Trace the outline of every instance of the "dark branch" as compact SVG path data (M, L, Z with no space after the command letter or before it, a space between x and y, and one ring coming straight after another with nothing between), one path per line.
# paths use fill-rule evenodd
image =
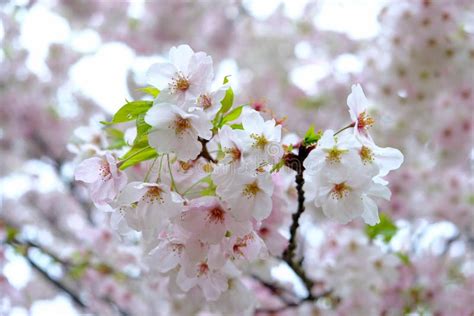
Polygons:
M202 146L202 149L200 153L196 159L201 157L211 162L216 163L217 161L212 157L208 151L207 146L206 146L209 141L201 138L199 136L198 140L201 142Z
M290 237L288 246L283 255L283 259L288 265L298 276L304 284L308 292L308 295L305 300L313 300L314 298L311 291L314 284L312 280L307 277L302 265L302 260L296 261L295 256L295 252L297 245L296 240L297 232L299 225L299 220L305 209L304 203L305 199L303 185L304 187L304 168L303 163L309 153L314 147L308 147L301 145L298 149L298 155L291 153L285 157L285 164L297 172L295 179L298 196L298 204L297 211L292 216L292 223L290 227Z

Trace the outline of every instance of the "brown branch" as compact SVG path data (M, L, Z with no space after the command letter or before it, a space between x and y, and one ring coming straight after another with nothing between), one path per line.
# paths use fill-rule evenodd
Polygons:
M36 248L42 250L39 246L31 243L24 243L15 238L6 242L14 248L20 246L25 246L26 248L23 256L28 263L29 263L31 267L41 275L50 283L56 287L56 288L65 293L71 298L76 305L83 309L87 309L86 304L79 298L80 297L65 285L58 280L52 277L44 270L32 260L28 253L30 248ZM48 251L43 253L45 253L49 255ZM57 257L52 257L56 260Z
M308 295L304 300L313 300L314 298L311 291L314 284L312 280L308 278L302 266L302 260L296 261L295 256L295 252L297 245L296 238L299 225L299 220L305 209L304 203L305 199L303 185L304 187L304 168L303 163L309 153L314 147L314 146L307 147L302 144L298 149L298 155L289 152L285 158L285 165L289 167L297 172L295 179L298 196L298 204L297 211L292 216L292 223L290 227L290 237L288 247L284 252L282 258L301 280L307 289Z
M197 158L196 159L200 158L201 157L211 162L216 163L218 162L212 157L208 151L207 146L207 144L209 141L199 137L198 139L201 143L202 145L202 149Z

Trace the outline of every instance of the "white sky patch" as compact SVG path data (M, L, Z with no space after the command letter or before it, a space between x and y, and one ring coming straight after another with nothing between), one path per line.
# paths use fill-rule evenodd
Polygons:
M310 94L314 91L316 87L317 81L323 78L328 74L330 70L330 66L325 62L323 63L306 65L293 69L290 74L290 78L293 83L306 92Z
M337 57L334 62L334 66L336 71L342 73L358 73L362 71L363 67L363 63L356 55L350 54L342 54Z
M22 258L17 255L7 251L8 262L3 269L3 273L8 280L10 284L16 288L23 288L27 284L31 277L31 269L29 265L26 260Z
M97 32L90 29L88 29L77 33L75 33L71 43L72 48L77 51L81 53L91 53L96 51L100 46L101 42L101 38Z
M48 53L49 46L53 43L63 43L67 41L71 32L69 25L64 18L52 12L40 4L36 4L25 15L21 25L21 31L20 42L22 46L29 50L29 55L26 63L29 69L36 74L43 78L47 78L51 75L44 61Z
M70 299L63 296L58 296L52 300L48 301L43 300L41 301L36 301L33 305L31 309L31 316L44 316L59 315L63 315L72 316L79 315L72 305Z
M379 31L380 27L376 17L386 1L362 0L332 0L330 1L322 1L319 14L314 18L314 22L317 27L322 30L331 30L345 33L353 39L367 39L376 36Z
M100 50L94 55L82 58L81 60L71 67L70 76L73 86L96 102L108 112L111 113L115 111L125 104L126 100L130 100L126 79L127 73L131 66L135 57L131 49L125 45L120 43L109 43L102 46Z

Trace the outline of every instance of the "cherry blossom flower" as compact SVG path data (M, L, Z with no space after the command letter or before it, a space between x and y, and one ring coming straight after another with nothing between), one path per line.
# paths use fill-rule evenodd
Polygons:
M203 110L207 114L209 118L213 118L219 110L221 106L221 102L225 95L228 88L229 88L226 84L219 87L219 88L209 91L211 89L203 90L209 92L203 92L197 97L196 102L197 107Z
M102 157L93 157L85 160L78 165L75 171L75 179L78 181L82 181L88 184L92 201L98 205L103 205L111 202L125 186L127 182L127 175L118 169L116 159L111 154L107 153Z
M222 240L226 234L241 235L250 232L252 228L249 222L237 222L233 217L216 197L203 197L192 200L190 203L182 214L179 221L179 225L192 235L192 238L196 238L204 242L216 244L222 241Z
M273 190L273 184L270 175L266 174L253 174L239 173L234 176L232 183L225 185L220 185L217 182L217 194L229 204L231 214L239 221L244 221L249 220L252 216L255 220L260 221L267 217L270 213L272 208L272 202L271 198Z
M349 113L354 125L354 135L363 138L372 139L368 133L368 129L374 124L374 119L368 114L367 109L367 105L368 101L363 91L361 86L358 84L352 86L352 90L351 94L347 98L347 104L349 108Z
M147 113L145 117L145 122L152 126L151 130L148 137L150 145L154 147L159 153L174 153L181 160L185 161L195 159L201 150L202 146L198 139L200 137L207 140L211 138L212 134L210 130L212 126L209 120L201 110L196 110L191 113L187 113L175 105L167 103L160 103L153 106Z
M117 215L124 219L129 227L137 231L140 231L147 235L154 234L156 239L159 233L168 224L170 219L180 214L183 207L183 200L177 193L170 191L169 187L163 184L136 182L131 182L123 189L116 202L118 214Z
M282 147L280 143L281 139L281 125L277 125L274 119L265 121L261 115L256 111L248 108L245 108L242 114L242 123L244 130L249 136L251 140L251 146L250 151L257 161L257 162L270 163L275 163L279 161L283 154Z
M181 46L171 48L169 55L169 61L152 65L147 74L148 82L161 90L158 99L161 102L171 102L179 105L183 104L185 100L196 100L206 89L209 85L213 75L212 58L203 52L199 52L195 53L188 45L179 45Z

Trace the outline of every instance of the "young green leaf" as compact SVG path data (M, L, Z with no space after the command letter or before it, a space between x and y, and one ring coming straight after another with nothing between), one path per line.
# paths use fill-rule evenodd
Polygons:
M127 103L119 109L112 119L112 123L118 123L127 122L135 119L141 114L145 113L152 107L153 103L152 101L146 101L140 100L138 101L133 101Z
M137 89L153 97L154 98L156 98L160 92L160 90L154 87L150 86L146 87Z
M126 153L122 158L122 160L120 166L120 170L124 170L129 167L135 165L144 161L152 159L158 156L158 154L155 149L149 146L147 146L142 148L136 147L132 147L129 152Z
M317 134L314 129L314 128L313 124L308 130L305 135L303 142L304 147L305 146L309 146L314 144L318 142L322 135L322 131L318 131Z
M229 112L228 114L224 116L221 122L219 127L221 127L227 123L235 120L239 118L242 112L242 110L244 106L242 105L238 107Z
M388 243L398 231L397 227L390 217L389 217L383 213L380 213L380 223L376 225L372 226L367 225L365 230L368 237L372 240L378 236L382 236L381 237L385 243Z
M221 102L222 106L220 110L221 113L224 114L228 112L226 111L229 111L233 104L234 96L234 94L232 88L230 87L226 92L226 93L222 101Z

